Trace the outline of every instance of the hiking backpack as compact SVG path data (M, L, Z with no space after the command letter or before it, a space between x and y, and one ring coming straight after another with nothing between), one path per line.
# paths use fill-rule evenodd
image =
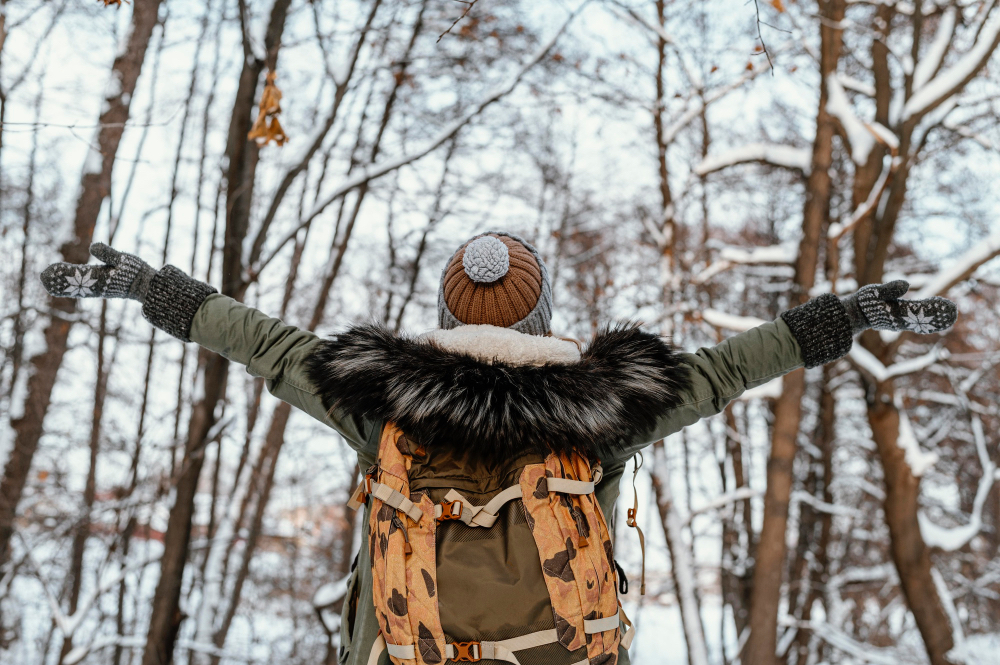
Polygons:
M355 508L370 500L367 548L372 571L374 603L380 631L367 663L375 665L385 650L395 665L436 665L445 661L474 662L486 660L524 665L616 665L620 643L627 649L635 633L617 600L617 577L609 529L593 491L602 474L599 462L593 464L579 453L543 455L532 453L488 463L469 453L438 451L432 456L391 422L382 429L376 464L369 468L352 501Z

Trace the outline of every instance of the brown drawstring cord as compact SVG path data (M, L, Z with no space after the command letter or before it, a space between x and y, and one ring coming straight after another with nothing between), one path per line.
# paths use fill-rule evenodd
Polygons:
M640 595L645 595L645 554L644 535L636 520L638 508L638 497L636 485L636 478L643 461L642 454L637 452L634 457L634 468L632 481L634 497L634 503L633 508L629 509L627 515L627 526L636 529L639 537L641 556Z

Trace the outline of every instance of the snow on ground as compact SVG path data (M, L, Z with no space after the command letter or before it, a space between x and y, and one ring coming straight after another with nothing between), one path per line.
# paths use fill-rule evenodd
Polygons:
M626 612L637 628L636 637L629 651L631 660L634 664L679 665L688 665L687 651L679 607L674 603L667 605L646 605L638 609L639 603L631 599L623 602ZM702 597L701 613L709 655L709 662L722 662L719 650L721 641L719 628L722 622L722 607L719 598L712 596ZM726 655L731 659L736 653L735 635L726 634ZM727 633L731 633L731 622L727 620ZM629 596L639 597L637 593L631 591Z
M949 652L956 662L963 662L967 665L1000 665L1000 633L991 633L966 636L963 644Z

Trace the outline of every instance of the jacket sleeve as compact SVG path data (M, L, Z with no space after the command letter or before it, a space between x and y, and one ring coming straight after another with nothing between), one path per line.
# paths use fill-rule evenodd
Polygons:
M306 371L306 360L322 339L314 334L284 323L226 296L213 294L206 297L196 311L191 322L189 339L200 345L244 366L251 375L263 378L269 391L275 396L341 433L353 449L364 452L370 447L375 424L360 418L337 413L329 414L324 406L316 388L309 380Z
M702 348L694 353L681 354L682 360L690 369L690 387L682 395L682 404L660 418L652 430L636 438L623 447L622 455L627 457L653 442L672 434L702 418L717 414L744 392L801 367L814 367L840 358L849 351L853 342L852 326L844 307L836 296L827 294L783 313L779 318L729 338L716 346Z

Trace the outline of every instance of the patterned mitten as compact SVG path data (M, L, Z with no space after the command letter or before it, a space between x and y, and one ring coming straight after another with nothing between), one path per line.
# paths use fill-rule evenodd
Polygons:
M884 284L875 284L862 287L858 292L841 299L851 321L855 335L868 328L895 331L909 331L922 334L941 332L954 324L957 318L957 309L955 303L940 297L921 300L905 300L899 299L909 290L909 284L904 280L897 280Z
M42 272L40 279L50 295L58 297L74 297L130 298L140 302L144 301L151 281L157 272L141 259L133 255L120 252L103 243L95 243L90 246L90 253L105 264L87 265L79 265L64 263L52 264Z
M153 325L184 341L190 341L189 336L195 314L205 299L216 291L213 287L190 277L170 264L157 271L136 256L117 251L102 243L94 243L90 248L91 254L105 265L80 265L61 263L50 265L40 276L43 285L51 296L79 298L83 297L130 298L143 303L142 314Z

